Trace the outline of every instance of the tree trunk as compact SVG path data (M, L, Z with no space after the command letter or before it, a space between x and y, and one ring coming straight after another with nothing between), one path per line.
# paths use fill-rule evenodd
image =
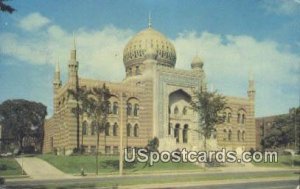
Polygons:
M207 150L206 137L204 134L204 150L206 154L207 152L206 153ZM203 164L203 167L205 171L206 164L205 166L207 160L206 158L206 160Z
M97 134L96 149L96 175L98 175L99 167L99 156L98 158L99 154L99 137L100 139L99 125L97 128Z
M23 151L23 137L20 137L19 141L19 145L20 149L19 150Z

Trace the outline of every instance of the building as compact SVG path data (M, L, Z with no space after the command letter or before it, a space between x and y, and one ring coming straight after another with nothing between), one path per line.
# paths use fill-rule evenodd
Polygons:
M80 117L80 128L77 132L76 116L70 111L78 104L68 93L68 89L75 89L76 85L87 88L100 87L105 83L113 95L110 99L111 110L105 130L100 135L100 152L105 153L118 153L120 134L123 133L124 147L145 147L149 140L157 136L160 142L159 149L164 150L172 150L185 148L189 150L198 150L203 149L203 138L198 132L198 115L189 108L189 102L193 97L193 90L207 90L204 69L204 63L198 55L192 59L190 70L175 69L176 51L172 43L162 34L154 29L149 21L148 27L137 34L128 42L123 52L123 60L126 71L126 76L123 81L118 82L102 81L82 78L78 75L79 63L76 58L76 46L71 51L68 66L68 80L63 86L60 77L60 69L58 64L56 68L53 82L54 92L54 115L45 122L44 153L56 150L62 154L67 154L78 145L83 146L87 152L95 152L96 145L95 122L84 115ZM227 97L227 104L224 114L227 122L217 126L217 130L209 140L208 145L211 149L223 147L233 149L239 148L246 149L254 148L256 143L254 111L255 97L254 81L250 78L247 97ZM124 121L123 131L120 133L121 116ZM121 109L126 113L121 115Z

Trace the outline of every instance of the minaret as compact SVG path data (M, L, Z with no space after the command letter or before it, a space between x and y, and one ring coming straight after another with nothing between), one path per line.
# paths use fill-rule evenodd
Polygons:
M193 72L198 75L199 78L200 76L201 82L199 88L200 91L206 91L207 89L207 85L205 75L204 68L203 70L204 63L202 59L197 55L193 58L191 65L192 72Z
M55 71L54 74L54 78L53 83L54 93L56 93L59 88L60 88L62 84L60 76L60 71L59 60L56 65Z
M256 137L255 118L255 84L253 75L252 71L250 71L249 75L248 88L248 92L247 90L248 95L248 99L249 105L248 110L246 114L246 123L245 128L247 133L246 137L246 141L245 146L246 149L255 148L256 144Z
M68 66L68 82L71 86L72 88L76 88L78 83L78 62L76 58L76 44L74 34L73 35L73 48L70 52L70 58Z
M250 100L254 102L255 100L255 91L256 93L255 88L255 84L253 75L252 71L250 71L249 76L248 86L248 90L247 93L248 91L248 96L249 100Z
M60 71L59 60L56 65L55 71L54 73L53 86L53 90L54 96L52 97L54 97L53 101L54 105L54 113L56 113L59 107L58 102L58 90L61 88L62 84L60 76Z

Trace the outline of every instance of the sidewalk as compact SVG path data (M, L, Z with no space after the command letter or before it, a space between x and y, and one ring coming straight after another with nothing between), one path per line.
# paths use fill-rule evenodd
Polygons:
M49 179L68 178L73 178L73 176L66 174L63 172L59 170L45 161L35 157L26 157L20 158L22 157L18 158L15 158L19 165L24 168L25 173L33 179Z

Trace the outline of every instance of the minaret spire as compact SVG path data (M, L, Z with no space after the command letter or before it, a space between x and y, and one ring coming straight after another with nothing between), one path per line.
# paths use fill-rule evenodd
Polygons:
M73 60L73 63L76 63L76 41L75 34L73 31L73 48L71 50L70 56L70 60Z
M59 58L56 64L55 72L56 72L60 73L60 69L59 60Z
M252 100L256 99L255 98L255 88L254 75L252 69L249 70L249 74L248 89L248 97Z
M60 89L60 87L62 83L61 82L60 74L59 59L56 64L54 75L53 86L54 84L54 88L56 91L59 87Z
M151 28L152 27L152 23L151 12L149 12L148 19L148 28Z
M71 82L72 86L72 87L76 87L78 80L78 64L79 64L76 57L76 40L74 32L73 33L73 47L70 52L70 58L68 66L69 67L68 72L68 78L70 84Z
M73 31L73 50L76 50L76 42L75 33Z

